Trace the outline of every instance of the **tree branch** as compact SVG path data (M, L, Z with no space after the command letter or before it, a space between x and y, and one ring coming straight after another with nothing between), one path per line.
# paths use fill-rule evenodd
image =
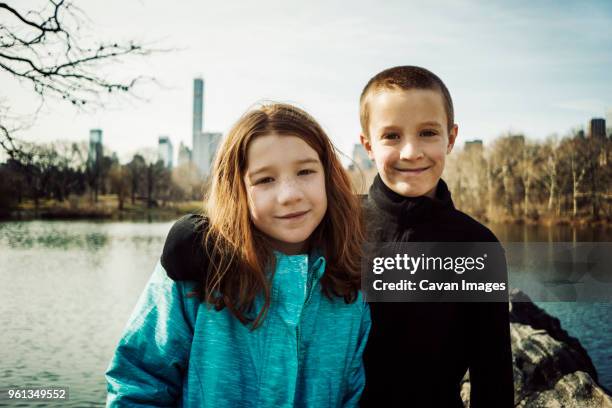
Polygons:
M68 102L81 109L85 105L95 107L103 107L108 94L117 92L136 97L133 90L141 82L152 79L141 75L126 79L115 79L107 77L101 70L105 62L123 61L128 58L147 56L154 52L163 52L168 50L154 50L133 42L124 43L102 42L81 46L76 35L82 27L81 11L69 0L48 0L48 5L41 10L30 10L24 13L4 2L0 2L0 17L3 13L14 17L17 26L9 26L5 22L0 23L0 70L25 84L30 84L31 90L41 98L41 105L45 103L47 96ZM16 149L10 130L5 125L0 133L0 147L8 152ZM0 112L0 124L4 121Z

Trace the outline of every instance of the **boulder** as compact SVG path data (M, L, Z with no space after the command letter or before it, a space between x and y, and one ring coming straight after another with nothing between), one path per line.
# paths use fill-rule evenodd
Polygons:
M577 339L570 336L562 328L558 319L548 314L533 303L525 293L513 288L510 293L510 305L511 339L514 373L515 407L547 407L579 408L612 407L612 396L597 383L597 372L588 354ZM465 406L469 408L469 397L470 389L468 372L463 380L461 394Z

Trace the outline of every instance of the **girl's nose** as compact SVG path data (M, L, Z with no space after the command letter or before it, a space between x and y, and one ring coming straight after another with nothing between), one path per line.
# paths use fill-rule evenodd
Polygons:
M286 204L301 200L303 197L303 193L299 185L296 181L290 180L292 181L285 181L281 183L277 197L278 202L281 204Z

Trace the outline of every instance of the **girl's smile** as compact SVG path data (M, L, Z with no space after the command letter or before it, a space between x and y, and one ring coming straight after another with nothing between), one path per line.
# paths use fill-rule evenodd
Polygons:
M310 210L305 210L307 211L303 211L295 212L280 216L277 216L277 218L285 220L294 221L301 221Z

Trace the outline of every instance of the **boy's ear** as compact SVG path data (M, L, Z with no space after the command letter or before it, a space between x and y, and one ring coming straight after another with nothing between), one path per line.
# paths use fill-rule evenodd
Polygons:
M447 154L449 154L452 150L456 141L456 140L458 133L458 125L454 124L452 129L449 133L449 139L447 147Z
M373 161L374 161L374 157L370 140L365 136L362 134L360 134L360 141L361 143L364 147L367 153L369 158Z

